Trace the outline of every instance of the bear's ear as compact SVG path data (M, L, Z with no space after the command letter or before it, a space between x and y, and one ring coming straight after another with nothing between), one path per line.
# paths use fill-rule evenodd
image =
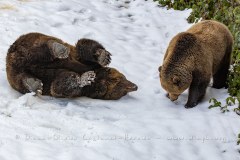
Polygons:
M178 87L180 83L180 78L178 76L174 76L173 79L173 84L177 85Z
M161 70L162 66L161 65L158 69L159 72L161 72Z

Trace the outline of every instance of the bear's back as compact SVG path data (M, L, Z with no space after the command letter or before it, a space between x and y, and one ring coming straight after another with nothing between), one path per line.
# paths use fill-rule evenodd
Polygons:
M197 23L187 30L188 33L191 33L195 35L201 42L204 46L208 46L210 47L209 49L213 48L215 51L217 48L222 49L220 48L225 49L228 45L232 45L233 41L233 37L231 33L225 25L219 22L212 20L204 20L204 21Z
M232 50L233 41L233 37L231 33L225 25L219 22L212 20L205 20L194 25L189 29L186 31L196 36L200 45L201 45L202 51L202 57L204 57L204 62L201 63L206 63L206 60L211 62L208 63L212 63L212 72L215 73L219 68L221 64L223 59L226 57L230 57L230 53L229 50Z

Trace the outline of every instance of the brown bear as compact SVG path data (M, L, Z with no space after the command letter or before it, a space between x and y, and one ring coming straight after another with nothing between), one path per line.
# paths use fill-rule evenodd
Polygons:
M187 108L191 108L197 105L199 101L201 101L205 94L208 85L210 81L211 77L213 77L213 86L211 87L218 88L227 87L227 80L228 70L230 65L232 48L233 42L233 38L230 32L227 27L223 24L216 21L210 20L205 20L193 25L192 27L185 32L180 33L175 36L170 42L164 57L163 65L159 67L160 77L160 81L162 86L168 93L168 97L173 101L177 99L180 94L189 88L188 100L185 106Z
M125 76L115 69L106 67L111 62L111 54L99 43L90 39L80 39L77 43L75 47L66 43L59 39L39 33L30 33L21 36L11 45L8 51L6 59L6 65L7 77L10 84L14 89L22 93L34 92L37 94L50 95L56 97L72 97L87 96L92 98L105 99L118 99L125 95L129 92L137 90L137 86L133 83L127 80Z

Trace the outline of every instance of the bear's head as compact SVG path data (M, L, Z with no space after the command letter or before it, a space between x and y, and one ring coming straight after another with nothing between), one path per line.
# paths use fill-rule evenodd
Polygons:
M180 32L182 33L177 34L170 42L164 57L164 61L162 66L160 68L159 66L160 77L160 81L162 86L168 93L169 98L173 101L178 99L178 96L186 90L190 85L192 81L192 71L194 67L194 56L191 54L194 47L197 42L197 40L196 36L190 33L184 32Z
M164 65L159 67L159 72L161 86L168 92L168 97L173 101L177 100L179 95L185 91L187 89L188 89L192 81L192 74L183 68L174 68L176 69L172 68L166 67Z
M125 76L117 70L113 68L103 67L105 68L100 68L95 70L96 76L94 83L93 83L89 86L84 87L85 89L86 96L93 98L109 100L115 100L119 99L124 96L128 93L134 91L136 91L138 89L137 85L127 80Z

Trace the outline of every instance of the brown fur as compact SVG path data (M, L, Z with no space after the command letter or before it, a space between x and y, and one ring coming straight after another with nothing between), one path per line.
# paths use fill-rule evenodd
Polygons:
M198 23L194 25L189 29L185 32L180 33L175 36L170 42L165 55L163 65L159 68L161 85L168 93L169 98L173 101L177 99L180 94L188 88L189 88L189 92L188 101L185 107L190 108L196 106L200 100L204 97L206 90L208 84L209 84L211 77L213 77L213 87L216 88L228 87L226 82L232 49L233 42L233 38L230 32L226 26L216 21L211 20L207 20Z
M97 49L103 49L105 50L103 46L94 40L84 39L79 40L76 47L66 43L59 39L39 33L29 33L18 38L9 48L6 60L7 76L10 85L16 90L22 93L27 93L31 91L24 85L24 81L27 78L31 78L41 81L43 85L42 95L49 95L57 97L71 97L86 96L94 98L107 99L118 99L125 95L129 92L137 90L137 86L129 81L119 72L115 69L101 66L98 62L96 53ZM85 72L92 70L96 71L96 80L89 86L81 87L74 85L76 78ZM67 47L70 52L68 58L57 58L53 56L51 49L47 44L52 41L57 42Z

